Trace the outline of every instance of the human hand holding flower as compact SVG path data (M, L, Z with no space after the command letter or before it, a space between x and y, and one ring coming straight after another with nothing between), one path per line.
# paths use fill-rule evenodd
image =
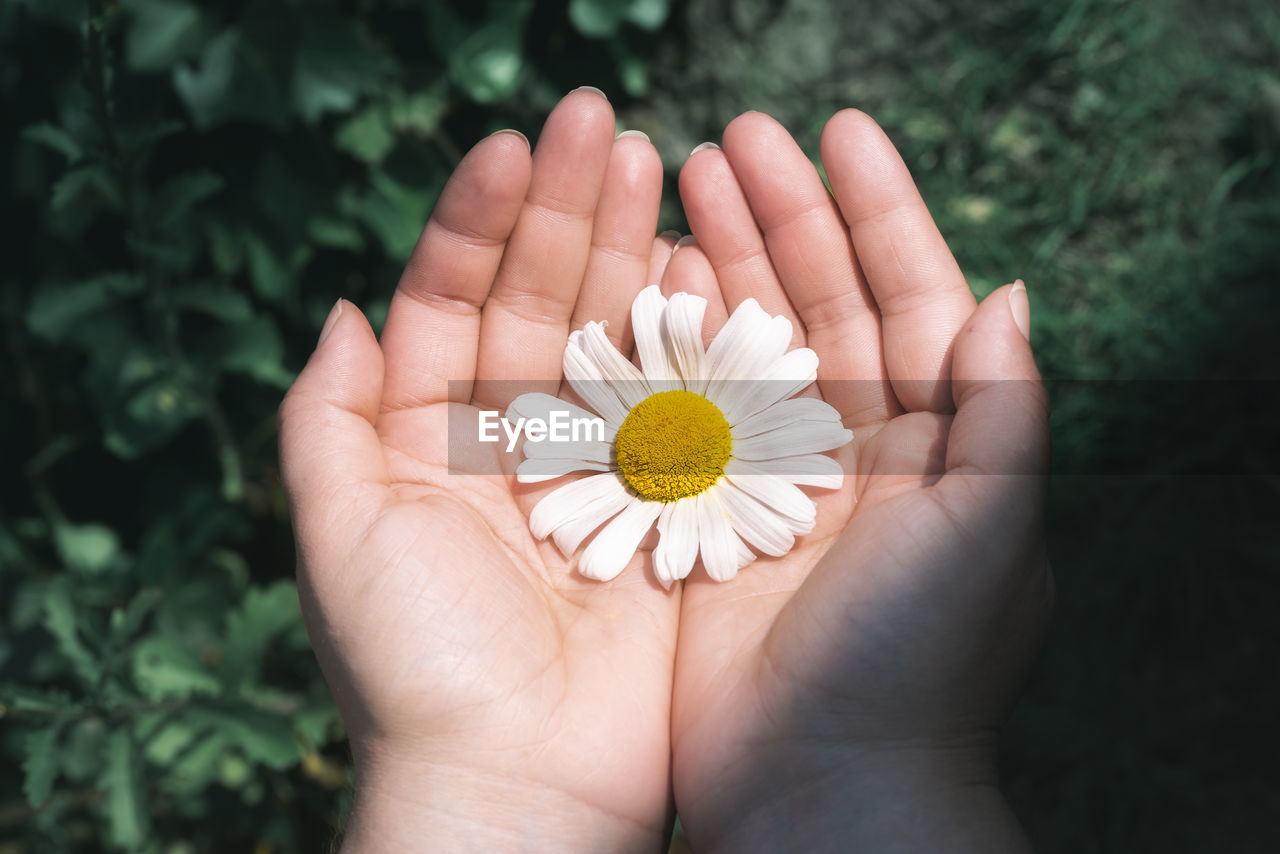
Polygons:
M699 274L694 251L682 250L676 260L697 279L717 281L727 309L748 297L794 322L798 341L820 357L817 390L854 432L854 444L837 453L850 475L841 491L819 496L816 529L784 557L763 559L726 586L694 574L683 589L673 711L674 791L683 825L699 852L772 850L983 851L1022 850L1026 842L995 786L994 741L1052 613L1053 584L1044 550L1043 495L1048 458L1048 407L1026 336L1029 310L1021 284L998 289L978 307L895 149L873 121L854 110L833 116L822 137L822 157L832 192L784 130L766 115L746 113L727 128L723 150L696 151L681 172L681 195L705 261Z
M644 138L614 137L614 113L598 92L568 94L548 119L532 157L522 137L502 132L479 143L460 164L438 202L396 291L380 346L363 316L348 302L334 308L316 350L281 408L281 456L299 550L298 580L309 632L349 732L359 782L345 850L556 850L571 838L590 850L656 850L670 821L669 712L678 601L642 573L628 573L606 587L577 575L553 545L529 535L526 501L499 477L449 475L446 421L453 407L504 407L508 401L476 398L494 389L489 379L557 380L570 325L611 317L620 333L635 292L659 278L672 241L654 239L662 174L657 153Z
M643 850L661 847L672 793L698 850L871 847L931 850L939 838L985 851L1021 844L991 778L991 741L1051 608L1052 584L1043 555L1041 482L1046 453L1044 400L1025 337L1026 295L1003 288L977 308L896 153L866 116L842 112L828 126L823 153L836 201L783 129L762 115L744 115L727 131L725 153L695 153L682 176L682 194L699 244L672 256L670 240L654 240L661 167L647 141L612 137L612 113L595 92L572 92L549 118L533 160L519 137L503 133L480 143L457 169L419 243L392 304L381 346L355 308L341 302L282 410L282 461L299 543L299 586L314 644L349 729L359 780L349 848L548 849L575 838L585 850ZM839 491L819 496L816 518L781 488L752 500L779 513L744 526L742 495L659 484L648 506L628 499L639 483L625 471L594 477L616 518L576 551L600 520L547 497L547 486L449 474L446 424L451 412L512 405L488 379L554 381L583 354L626 375L633 342L648 382L686 357L713 364L727 352L693 340L653 356L656 329L706 341L744 304L736 336L766 346L776 364L789 341L820 357L815 394L835 409L797 404L819 428L807 457L847 441L839 417L856 437L836 457L850 474ZM829 487L840 485L837 462L809 460L783 479ZM767 410L710 394L744 453L740 424ZM634 402L619 392L612 430L660 388L650 383ZM797 349L778 380L804 386L808 356ZM717 584L753 558L734 531L768 556L728 584ZM720 484L751 492L726 461ZM639 541L656 520L661 535L652 554ZM530 397L510 410L546 404Z

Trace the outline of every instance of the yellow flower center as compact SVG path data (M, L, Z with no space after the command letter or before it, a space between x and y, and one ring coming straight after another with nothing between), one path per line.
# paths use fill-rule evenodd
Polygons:
M718 408L705 397L689 391L673 390L653 394L632 408L617 433L615 449L619 469L632 489L643 498L656 501L672 502L701 493L713 486L723 474L731 453L732 444L729 424Z

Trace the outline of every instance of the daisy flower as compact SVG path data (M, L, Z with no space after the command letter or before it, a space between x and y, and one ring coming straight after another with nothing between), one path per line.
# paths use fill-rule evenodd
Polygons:
M554 413L603 421L602 437L574 441L526 442L516 478L523 483L540 482L583 471L597 473L568 483L543 497L530 514L530 530L539 539L551 536L567 558L596 530L577 567L587 577L607 581L622 571L655 523L660 536L652 559L657 580L667 588L690 573L699 554L710 578L726 582L760 553L780 557L815 526L816 505L798 486L839 488L843 475L838 462L822 454L853 439L834 408L818 399L793 397L816 379L818 356L808 347L788 351L793 326L786 318L767 314L753 298L741 303L705 351L701 332L706 300L682 292L666 299L654 285L638 294L631 311L639 368L622 355L605 336L603 323L590 322L570 335L562 364L568 384L592 412L548 394L523 394L509 405L506 416L547 419Z

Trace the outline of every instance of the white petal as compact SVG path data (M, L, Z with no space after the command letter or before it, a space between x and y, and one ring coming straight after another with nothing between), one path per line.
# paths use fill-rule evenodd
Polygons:
M660 502L633 500L622 512L600 531L584 551L578 566L579 572L587 577L603 581L610 580L618 575L634 555L639 543L652 527L664 505Z
M631 502L639 499L629 494L617 499L615 503L594 508L590 514L573 520L556 531L552 537L557 547L566 558L572 555L586 538L602 524L610 519Z
M573 419L591 419L599 416L574 404L545 393L527 393L519 396L508 406L505 416L512 422L521 417L527 419L538 418L549 422L554 414L563 412ZM616 436L616 426L605 420L603 440L611 443Z
M757 461L753 464L761 471L780 476L794 484L831 489L839 489L844 483L844 471L839 462L832 458L821 454L810 454L801 456L772 458L774 459Z
M765 433L732 441L732 453L734 457L747 460L762 460L780 457L819 453L841 447L852 440L852 433L838 423L815 421L797 421Z
M727 391L729 397L720 408L731 424L737 423L757 412L797 393L816 380L819 360L815 352L808 348L799 348L786 354L763 369L757 379L740 381Z
M795 538L784 518L743 491L732 482L727 479L715 487L719 497L728 513L734 529L746 542L768 555L779 556L786 554L793 546Z
M685 389L700 394L705 390L707 377L706 356L703 346L701 333L706 304L704 298L681 292L673 295L669 301L662 320L664 336L670 348L670 354L679 371Z
M563 359L563 370L566 378L577 394L593 409L613 424L620 425L626 418L629 408L622 403L614 389L607 383L599 365L585 353L581 346L582 334L580 329L570 335Z
M739 565L739 549L741 544L717 495L717 490L712 488L696 496L698 519L698 539L704 567L711 578L719 582L728 581L736 575Z
M756 560L756 554L740 539L737 540L737 559L738 571Z
M775 512L804 525L812 525L816 517L816 508L813 501L796 486L779 476L766 473L747 461L731 458L726 467L726 476L730 482Z
M593 519L594 523L583 532L584 536L608 518L620 511L630 498L621 475L616 472L607 472L568 483L545 496L534 508L530 516L530 530L536 538L542 539L551 534L558 534L567 526L580 526ZM565 553L571 553L580 541L580 536ZM557 536L557 545L563 538Z
M747 299L737 307L708 349L707 356L710 378L706 394L725 414L738 408L738 396L747 393L750 381L760 379L765 370L784 356L791 339L792 325L785 317L771 317L752 299Z
M674 581L686 578L693 568L697 556L699 544L697 506L695 498L688 498L665 504L657 523L660 539L653 553L655 573L659 582L668 590Z
M517 482L527 484L538 483L557 478L573 472L588 471L608 472L616 467L607 461L603 463L584 459L526 459L517 466Z
M674 353L669 349L662 332L662 318L668 303L657 286L649 286L640 292L632 304L631 315L636 351L639 356L642 369L652 391L657 392L680 388L679 372L673 359Z
M604 324L592 321L585 324L579 342L585 354L596 363L602 375L628 410L649 396L651 392L643 374L612 345L604 331Z
M821 400L814 398L803 397L780 401L735 424L731 431L732 438L737 440L767 432L793 422L808 420L840 423L841 419L839 412L833 407Z

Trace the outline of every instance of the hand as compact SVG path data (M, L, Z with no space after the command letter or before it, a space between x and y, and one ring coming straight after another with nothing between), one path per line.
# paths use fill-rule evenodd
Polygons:
M552 544L531 538L527 518L533 495L512 492L511 479L448 473L446 418L452 406L504 407L489 379L560 379L562 353L572 324L613 317L615 334L623 332L633 295L659 278L672 246L654 238L662 178L659 157L647 140L626 135L614 140L614 113L598 92L579 90L567 96L549 116L533 156L521 135L501 132L479 143L456 168L412 256L391 304L381 347L358 309L341 301L327 322L319 344L281 408L281 458L297 539L299 589L311 638L348 730L356 765L358 792L344 850L560 850L568 838L591 850L657 850L664 842L671 811L669 713L679 596L666 594L645 572L631 571L607 586L577 576Z
M839 410L856 439L841 452L849 478L839 493L818 495L818 528L783 559L762 558L727 585L694 574L683 592L673 712L674 790L683 826L698 852L770 850L1017 851L1026 842L995 787L994 741L1053 610L1053 584L1044 549L1044 489L1048 455L1047 404L1027 339L1026 290L1006 285L977 306L894 147L869 117L850 109L830 119L820 149L832 192L783 128L765 115L747 113L726 129L723 150L696 151L682 169L681 193L699 249L682 249L667 271L713 269L727 309L752 296L770 313L788 315L797 329L795 344L811 346L820 356L818 392Z

